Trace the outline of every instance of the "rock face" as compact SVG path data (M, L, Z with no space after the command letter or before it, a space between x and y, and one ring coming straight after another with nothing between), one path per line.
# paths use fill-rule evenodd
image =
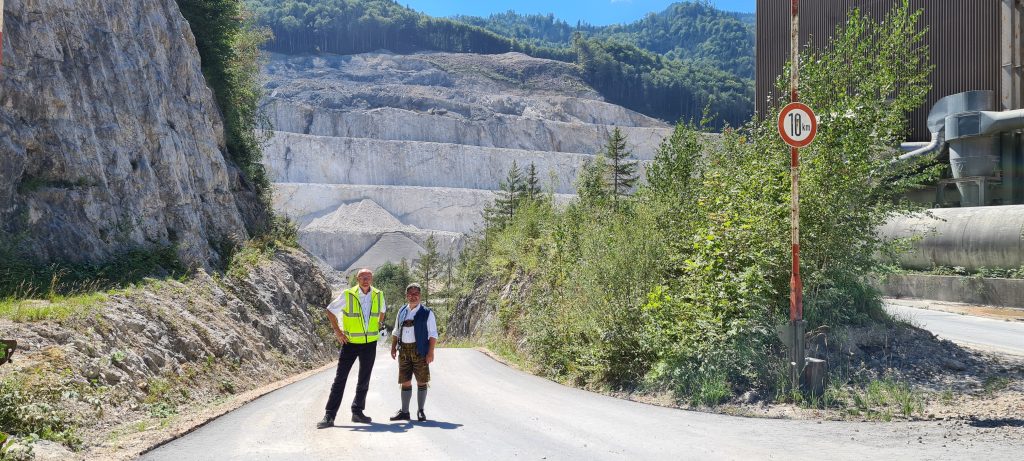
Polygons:
M225 156L223 125L213 98L202 75L194 38L175 1L151 0L6 0L2 65L0 77L0 235L39 259L99 262L129 248L177 244L184 263L206 268L220 259L213 247L222 239L247 237L247 226L259 219L254 195Z
M270 258L225 276L211 276L202 271L184 283L173 280L155 282L108 296L64 320L17 324L0 318L0 331L19 340L18 359L0 370L0 380L21 374L36 377L57 395L63 390L104 386L99 402L90 400L85 392L72 393L60 402L60 409L81 426L87 446L109 440L109 431L127 422L145 418L156 408L173 408L207 404L218 398L257 387L331 361L335 352L323 307L331 300L331 288L309 254L296 250L278 250ZM99 404L105 411L95 411Z
M405 257L432 232L458 251L458 233L467 233L481 225L483 208L490 204L513 163L524 169L533 163L543 184L563 202L575 192L574 182L582 166L599 153L615 126L627 136L627 143L637 159L649 160L671 129L662 122L605 102L581 80L577 66L515 54L492 55L433 53L402 55L371 53L351 56L273 56L266 68L269 94L263 104L276 130L266 150L265 163L275 183L275 209L299 221L302 244L340 270L351 269L376 261ZM349 219L335 219L331 225L319 218L340 212L344 217L359 209L384 211L391 216L376 216L371 226L352 230ZM380 209L370 207L350 208L368 199ZM373 256L359 260L372 247Z

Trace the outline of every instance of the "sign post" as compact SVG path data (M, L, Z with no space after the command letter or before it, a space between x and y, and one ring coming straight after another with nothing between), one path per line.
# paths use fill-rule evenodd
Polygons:
M791 0L792 13L791 22L791 102L780 111L778 125L780 136L791 148L791 221L792 263L790 287L790 321L784 339L790 349L790 376L793 389L799 389L802 374L805 363L804 350L804 329L802 298L802 281L800 275L799 250L799 148L808 146L813 140L817 131L817 121L811 108L799 102L798 88L799 78L799 53L798 0Z

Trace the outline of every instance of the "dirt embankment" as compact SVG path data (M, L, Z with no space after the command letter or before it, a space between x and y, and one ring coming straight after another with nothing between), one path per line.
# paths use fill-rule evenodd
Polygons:
M224 276L199 272L187 281L155 281L113 294L67 319L22 323L0 320L1 337L18 339L19 347L13 362L0 368L0 400L17 407L5 424L48 426L58 431L65 445L41 442L31 448L37 459L76 457L116 456L120 448L139 446L139 440L153 441L152 433L164 434L183 420L189 420L264 385L325 365L335 354L322 309L330 300L330 285L307 253L292 249L275 251L274 256ZM23 438L15 451L23 450L32 440ZM78 451L74 454L66 450L68 445Z

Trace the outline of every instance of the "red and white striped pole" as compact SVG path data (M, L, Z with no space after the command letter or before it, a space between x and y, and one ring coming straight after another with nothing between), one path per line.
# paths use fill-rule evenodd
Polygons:
M792 266L790 302L790 320L793 336L792 380L794 388L798 387L804 364L802 286L799 255L800 251L799 232L799 151L797 146L791 146L791 230L792 252ZM799 29L798 0L791 0L792 9L791 32L791 103L799 102L798 88L799 78Z
M791 145L791 226L792 248L792 269L790 307L790 321L802 320L802 284L800 276L799 255L799 153L797 147ZM799 76L798 29L798 0L792 0L791 49L791 102L799 102L798 87Z

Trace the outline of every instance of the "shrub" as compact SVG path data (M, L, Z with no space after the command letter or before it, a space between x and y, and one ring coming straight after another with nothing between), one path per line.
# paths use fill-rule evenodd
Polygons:
M503 333L515 339L542 373L580 385L667 390L694 404L714 405L743 389L777 387L782 348L774 328L787 320L790 270L790 185L789 150L780 140L772 119L727 131L713 144L692 125L681 124L663 144L648 171L648 184L629 200L610 201L594 168L585 168L579 179L580 198L563 209L519 207L503 225L489 227L469 247L461 267L469 285L484 276L501 281L492 286L509 286L513 280L529 280L527 292L506 294L497 316ZM891 215L914 209L899 197L905 190L929 179L935 170L890 162L906 130L905 114L922 102L926 89L926 51L914 26L917 16L904 1L882 22L876 23L854 11L824 52L805 51L802 86L807 101L823 116L816 142L802 153L800 218L806 318L810 325L862 323L884 318L877 295L864 279L878 264L875 256L888 250L874 230Z

